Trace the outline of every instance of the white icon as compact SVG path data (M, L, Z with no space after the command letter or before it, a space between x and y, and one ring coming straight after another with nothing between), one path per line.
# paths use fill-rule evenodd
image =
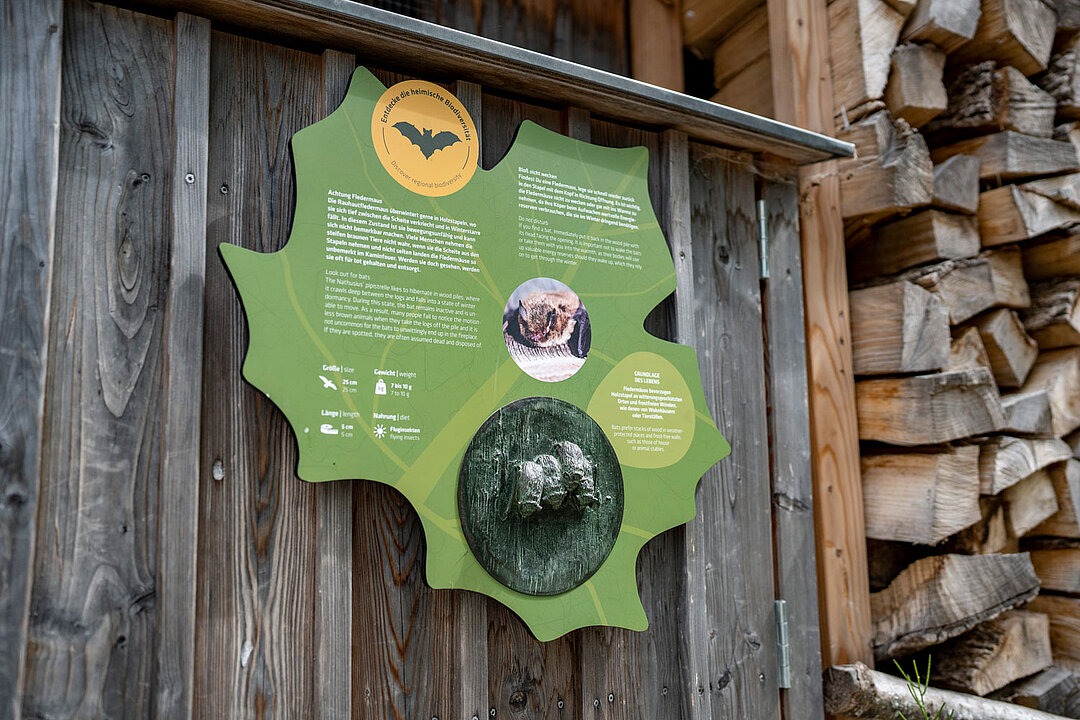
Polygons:
M380 377L377 381L375 387L375 395L387 395L387 388L384 380Z
M319 379L323 382L323 388L337 390L337 388L334 382L323 375L318 375Z
M339 430L331 424L327 423L320 424L320 432L327 435L335 435L339 434Z
M375 426L374 433L377 438L383 438L386 434L386 429L382 424Z

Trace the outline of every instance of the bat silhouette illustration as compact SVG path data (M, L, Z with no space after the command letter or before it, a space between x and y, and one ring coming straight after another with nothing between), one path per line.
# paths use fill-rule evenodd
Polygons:
M422 134L413 124L405 121L399 121L392 126L413 144L417 146L426 159L430 158L435 151L443 149L461 141L457 135L448 131L442 131L434 135L431 129L425 128Z

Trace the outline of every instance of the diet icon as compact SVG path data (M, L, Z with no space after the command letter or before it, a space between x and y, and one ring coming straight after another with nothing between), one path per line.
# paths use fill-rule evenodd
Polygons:
M375 395L387 395L387 390L386 385L383 379L380 377L377 381L375 385Z

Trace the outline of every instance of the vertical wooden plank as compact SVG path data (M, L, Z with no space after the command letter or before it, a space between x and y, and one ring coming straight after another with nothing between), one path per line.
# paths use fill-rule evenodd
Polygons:
M65 6L57 222L52 306L61 320L51 325L38 528L42 538L35 553L23 715L30 717L150 716L154 681L159 478L161 467L163 319L169 263L173 41L171 22L105 6L71 2Z
M0 716L17 720L20 716L40 480L51 286L57 189L60 98L60 69L62 2L58 1L10 3L0 14L0 96L8 109L0 113L0 186L5 187L0 200L0 699Z
M295 718L309 716L313 705L313 677L316 638L313 634L317 570L314 486L295 478L296 448L291 429L271 401L243 381L240 370L246 347L246 330L238 296L215 250L224 241L266 253L283 247L292 218L294 182L289 142L293 133L315 121L321 111L322 82L320 57L234 36L211 33L210 145L206 290L198 590L196 654L196 716L209 718L239 717Z
M790 182L768 181L761 192L766 206L770 278L765 285L764 300L766 323L773 512L778 597L786 601L789 646L791 650L790 688L780 692L785 718L822 718L823 700L817 594L808 590L816 585L816 570L809 421L801 250L799 238L797 188L793 177Z
M683 528L684 573L679 604L680 659L681 679L680 695L685 698L686 718L713 718L711 683L708 659L710 632L707 613L706 590L707 557L705 544L706 524L698 516ZM677 341L698 347L705 334L695 325L696 296L691 211L689 147L685 133L669 130L662 134L662 161L667 180L664 187L664 207L668 236L676 271L675 326Z
M578 698L577 654L572 634L546 643L538 642L516 616L500 603L490 599L487 603L488 683L488 717L520 719L531 718L576 718ZM483 100L481 139L484 167L490 167L505 155L521 121L528 119L556 131L562 131L565 122L561 110L515 101L485 93Z
M352 595L353 481L338 481L318 484L314 489L317 542L317 604L315 609L314 630L318 639L314 678L314 700L312 716L329 720L348 720L352 715ZM321 118L335 110L343 98L356 63L355 56L329 49L322 54Z
M484 720L488 710L488 699L487 598L478 594L459 590L453 592L453 607L457 645L455 681L457 697L456 716L466 720ZM455 83L453 91L472 117L476 127L483 128L483 104L482 89L478 84L460 81ZM483 148L478 162L483 162Z
M193 712L195 612L198 522L199 434L201 407L203 311L205 277L210 25L208 20L180 13L174 22L174 89L172 111L172 155L170 212L169 283L165 306L164 401L161 479L158 507L158 535L156 677L154 717L188 719Z
M749 159L691 144L691 191L695 308L692 344L698 353L706 399L718 426L734 447L730 456L706 473L698 490L698 516L692 523L704 526L705 585L707 594L709 678L713 712L723 717L763 720L780 717L777 687L773 576L769 569L773 561L771 526L765 521L771 511L760 295L754 181Z
M836 163L829 162L801 169L799 189L810 401L811 445L813 460L819 608L823 662L828 665L862 661L872 666L869 595L854 382L848 310L846 259ZM833 134L833 91L830 65L826 0L768 0L774 105L779 120L827 134Z
M683 60L682 0L628 0L630 71L632 78L680 92L684 90L685 80Z

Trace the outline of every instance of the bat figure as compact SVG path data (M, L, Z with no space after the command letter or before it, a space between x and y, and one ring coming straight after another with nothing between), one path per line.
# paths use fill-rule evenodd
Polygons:
M404 121L399 121L392 126L414 145L418 147L425 159L429 159L435 151L443 149L461 141L457 135L448 131L442 131L433 135L431 129L425 128L422 133L411 123Z

